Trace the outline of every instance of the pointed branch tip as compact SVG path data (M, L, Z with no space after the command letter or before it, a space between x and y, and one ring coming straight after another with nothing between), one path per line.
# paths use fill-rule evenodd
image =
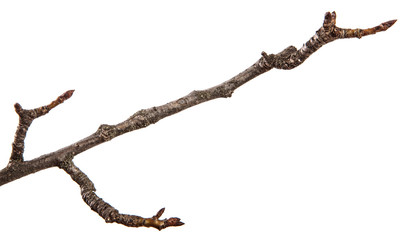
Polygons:
M180 218L173 217L173 218L166 219L165 222L166 227L175 227L184 225L184 223L180 221Z
M165 210L165 208L163 208L159 210L156 215L155 215L152 217L157 219L161 217Z
M50 105L45 106L47 111L47 112L70 98L73 94L75 90L69 90L67 91L61 95L54 101L49 104Z
M63 95L60 96L65 100L69 99L73 94L75 90L70 90L66 91Z
M384 25L385 30L389 28L394 25L397 21L397 19L393 19L395 20L392 20L382 23L383 27Z

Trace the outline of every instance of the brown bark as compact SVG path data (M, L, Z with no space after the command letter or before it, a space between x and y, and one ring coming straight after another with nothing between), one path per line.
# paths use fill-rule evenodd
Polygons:
M58 167L64 170L80 186L82 198L91 209L96 212L107 222L116 222L131 227L153 227L160 230L170 226L178 226L183 225L179 218L159 219L165 210L162 208L157 214L150 218L145 218L133 215L122 214L95 194L95 188L92 182L72 161L75 156L95 146L108 141L125 133L149 126L168 116L172 115L193 106L218 98L229 98L237 88L261 74L275 68L289 70L299 66L312 54L324 45L337 39L350 38L358 38L388 30L397 20L387 21L375 27L367 29L344 29L336 26L336 12L325 14L323 26L317 30L314 36L299 49L290 46L278 54L267 54L262 51L262 57L251 66L231 79L216 86L204 90L194 91L183 97L163 105L141 110L137 112L124 121L115 125L101 125L95 133L77 142L54 152L46 154L28 161L24 161L24 143L28 128L35 119L46 114L52 109L71 97L74 91L67 91L50 104L42 107L30 110L23 109L19 104L15 104L15 109L19 117L19 122L12 147L12 152L8 165L0 171L0 186L35 172L52 167Z

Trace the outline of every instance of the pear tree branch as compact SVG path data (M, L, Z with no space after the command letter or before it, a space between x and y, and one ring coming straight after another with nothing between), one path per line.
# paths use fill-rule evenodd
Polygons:
M65 171L80 187L82 197L85 203L108 223L115 222L130 227L153 227L159 230L172 226L180 226L184 224L179 218L159 219L164 212L164 208L150 218L145 218L134 215L122 214L95 194L96 190L91 180L72 162L75 156L87 150L128 132L143 128L155 123L162 119L191 107L214 99L230 97L237 88L258 76L274 68L289 70L299 66L311 55L326 44L338 39L351 38L360 38L380 32L385 31L394 24L396 20L388 21L372 28L364 29L351 29L336 27L336 12L326 12L323 24L309 40L299 49L293 46L289 46L281 52L276 54L268 54L262 51L261 58L248 68L231 79L211 88L193 91L187 95L163 105L141 110L133 114L126 120L115 125L102 124L94 133L87 137L63 148L28 161L24 161L24 143L27 132L32 122L37 118L46 114L52 109L71 97L74 91L70 90L59 96L56 100L45 106L29 110L23 109L20 104L15 103L15 110L19 117L19 121L12 146L12 152L7 166L0 171L0 186L36 172L53 167L58 167Z

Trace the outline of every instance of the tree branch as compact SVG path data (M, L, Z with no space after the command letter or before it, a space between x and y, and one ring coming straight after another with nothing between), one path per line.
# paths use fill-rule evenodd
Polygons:
M74 181L80 186L81 191L81 195L84 201L92 210L96 212L108 223L115 222L130 227L153 227L159 230L172 226L180 226L184 224L179 218L173 218L161 220L159 219L164 212L164 208L160 209L157 214L150 218L145 218L138 216L134 215L120 214L118 210L113 207L95 194L96 190L92 181L88 178L86 174L81 171L72 161L72 157L69 158L59 164L59 167L69 174Z
M19 123L15 135L14 141L12 145L12 153L10 157L9 164L20 163L18 162L23 162L24 145L24 141L26 136L27 131L33 121L33 120L46 114L52 109L62 103L73 95L74 90L69 90L60 96L54 101L47 105L34 109L29 110L23 109L19 102L14 105L16 113L19 115Z
M132 131L149 126L164 118L196 105L218 98L229 98L237 88L261 74L275 68L289 70L299 66L311 55L324 45L337 39L350 38L359 38L388 30L397 20L387 21L375 27L366 29L348 29L336 27L336 12L326 12L324 19L323 26L319 28L313 37L309 40L298 50L294 46L290 46L277 54L268 54L262 51L262 57L251 66L231 79L216 86L204 90L194 91L183 97L163 105L141 110L137 112L124 121L115 125L102 124L95 133L73 144L59 150L25 162L23 157L24 149L24 141L29 127L34 119L46 114L52 109L72 96L73 90L67 91L50 104L42 107L30 110L25 110L17 103L14 108L19 116L19 122L12 147L12 153L8 165L0 171L0 186L35 172L52 167L58 167L64 170L80 187L83 200L107 222L116 222L131 227L153 227L160 230L170 226L178 226L183 225L179 218L159 219L164 212L164 208L151 218L144 218L133 215L120 214L116 209L97 196L92 181L71 161L75 156L89 149L123 134Z

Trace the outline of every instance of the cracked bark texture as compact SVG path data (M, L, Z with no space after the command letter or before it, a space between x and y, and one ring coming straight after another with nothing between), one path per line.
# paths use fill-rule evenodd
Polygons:
M75 143L54 152L46 154L25 162L23 157L24 149L24 141L29 127L35 119L46 114L51 110L68 99L73 95L73 90L67 91L49 104L42 107L30 110L23 109L20 104L15 103L15 110L19 117L19 122L16 132L8 165L0 171L0 186L25 176L47 168L58 167L64 170L80 187L82 199L92 210L96 212L107 222L114 222L131 227L153 227L159 230L172 226L179 226L183 225L179 218L159 219L164 211L164 207L151 218L145 218L134 215L123 214L96 195L96 190L92 182L72 161L75 156L91 148L128 132L143 128L155 123L164 118L196 105L218 98L229 98L237 88L258 76L274 68L288 70L292 69L300 65L311 55L324 45L337 39L352 38L359 38L388 30L397 20L387 21L375 27L366 29L352 29L340 28L336 26L336 12L326 12L323 24L316 32L300 49L290 46L277 54L269 54L262 52L261 58L248 68L231 79L216 86L203 90L194 91L183 97L163 105L141 110L135 113L126 120L115 125L102 124L93 134Z

